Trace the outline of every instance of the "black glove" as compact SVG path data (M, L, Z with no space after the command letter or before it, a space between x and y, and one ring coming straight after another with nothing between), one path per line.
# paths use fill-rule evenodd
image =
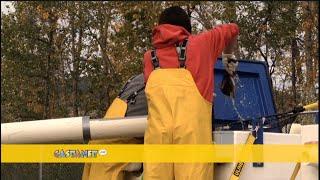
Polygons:
M229 73L225 73L221 84L220 88L223 94L226 94L224 95L229 96L233 98L235 97L235 83L234 76L230 75Z

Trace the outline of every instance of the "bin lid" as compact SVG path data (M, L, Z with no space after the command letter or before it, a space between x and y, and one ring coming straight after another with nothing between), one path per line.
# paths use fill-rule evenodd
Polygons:
M236 89L234 101L234 106L231 98L223 94L220 89L220 87L225 71L220 57L215 65L214 90L215 96L213 102L213 109L214 123L219 124L223 124L225 123L239 120L240 116L245 119L250 119L257 118L263 116L276 114L276 109L273 97L271 81L268 69L265 63L261 61L257 61L239 60L237 72L239 78L236 82ZM275 132L279 132L279 128L274 126L268 131ZM271 122L273 125L278 123Z

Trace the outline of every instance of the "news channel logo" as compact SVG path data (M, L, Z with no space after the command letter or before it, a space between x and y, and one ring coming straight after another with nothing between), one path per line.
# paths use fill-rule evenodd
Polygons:
M55 150L54 152L54 156L57 158L95 158L99 156L105 156L109 153L108 152L106 149L94 150L88 150L70 149L66 150L62 149L58 150Z

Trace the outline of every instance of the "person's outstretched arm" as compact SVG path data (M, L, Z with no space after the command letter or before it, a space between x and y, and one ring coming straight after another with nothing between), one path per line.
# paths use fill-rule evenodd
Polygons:
M214 60L221 55L224 50L225 55L226 54L230 54L234 51L237 44L237 37L239 33L239 29L237 24L233 23L228 23L230 24L225 24L219 25L208 31L202 33L198 35L198 38L200 38L202 42L206 43L212 51L213 58Z

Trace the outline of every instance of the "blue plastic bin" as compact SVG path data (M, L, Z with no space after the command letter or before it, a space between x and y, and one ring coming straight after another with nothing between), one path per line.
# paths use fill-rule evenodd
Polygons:
M215 65L215 72L214 80L215 84L214 91L215 94L213 110L214 126L232 122L239 120L239 116L235 109L237 109L240 115L245 119L250 119L257 118L263 116L276 114L276 109L273 97L271 83L269 73L267 67L265 63L260 61L254 61L240 60L237 72L239 80L236 86L235 101L235 108L232 103L231 98L223 94L220 89L220 87L225 71L221 59L219 59ZM272 123L272 128L268 129L265 129L265 131L274 132L280 132L280 131L275 118L275 120L269 123ZM229 130L241 129L243 127L233 127ZM236 126L241 126L241 123Z

